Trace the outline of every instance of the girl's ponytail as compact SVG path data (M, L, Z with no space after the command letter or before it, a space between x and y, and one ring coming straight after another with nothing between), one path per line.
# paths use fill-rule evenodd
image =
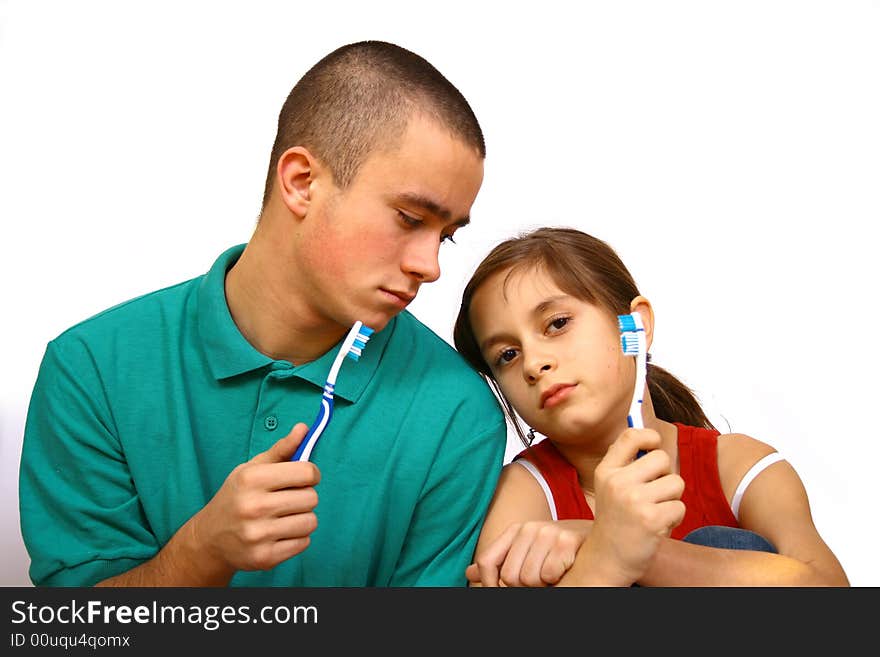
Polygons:
M670 422L678 422L691 426L715 429L703 410L692 390L666 370L649 362L647 372L647 380L652 404L657 418Z

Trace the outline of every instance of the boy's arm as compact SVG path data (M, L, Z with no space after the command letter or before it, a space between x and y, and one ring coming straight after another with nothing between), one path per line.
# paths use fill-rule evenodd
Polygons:
M36 586L89 586L95 584L126 586L203 586L227 584L237 568L267 568L308 546L308 535L316 525L312 511L318 499L312 487L320 476L313 464L286 462L282 451L292 453L307 428L302 423L273 447L236 468L212 500L185 523L163 547L150 529L124 452L116 435L112 414L101 386L101 377L87 351L76 343L63 345L53 342L47 347L30 402L21 459L19 496L22 534L32 561L30 575ZM272 504L285 511L276 515ZM255 527L266 527L262 532L251 531Z
M465 570L473 551L502 466L506 444L506 426L499 412L496 423L481 432L465 436L449 434L437 452L422 494L412 515L407 533L407 538L389 586L466 586Z

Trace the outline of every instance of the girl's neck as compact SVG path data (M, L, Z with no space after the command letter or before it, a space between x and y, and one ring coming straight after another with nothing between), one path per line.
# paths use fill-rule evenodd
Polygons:
M610 429L607 437L597 443L593 442L586 448L574 445L557 445L558 449L577 470L579 483L592 507L593 495L595 491L594 476L595 469L604 457L609 447L626 428L625 419L620 425ZM678 450L677 445L678 429L674 424L660 419L655 416L649 394L646 393L642 406L644 428L655 430L661 437L661 447L671 458L673 472L678 472Z

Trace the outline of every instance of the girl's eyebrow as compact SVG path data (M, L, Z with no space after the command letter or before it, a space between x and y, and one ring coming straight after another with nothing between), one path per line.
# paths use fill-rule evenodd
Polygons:
M569 298L567 294L560 294L545 299L536 304L529 314L534 317L538 317L557 304ZM507 333L498 333L492 334L480 343L480 349L482 353L493 344L509 337Z
M531 312L532 315L539 315L545 312L556 304L569 298L568 295L560 294L543 300L536 305Z

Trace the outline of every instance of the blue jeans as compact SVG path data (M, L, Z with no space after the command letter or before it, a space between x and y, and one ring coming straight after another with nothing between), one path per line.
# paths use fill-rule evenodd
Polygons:
M758 534L748 530L723 526L706 526L694 530L687 534L682 540L689 543L717 548L750 550L777 553L776 548L764 538Z
M749 530L724 526L705 526L700 528L693 530L683 537L682 541L703 546L716 548L750 550L777 553L776 548L768 541L758 534ZM641 586L633 583L633 587Z

